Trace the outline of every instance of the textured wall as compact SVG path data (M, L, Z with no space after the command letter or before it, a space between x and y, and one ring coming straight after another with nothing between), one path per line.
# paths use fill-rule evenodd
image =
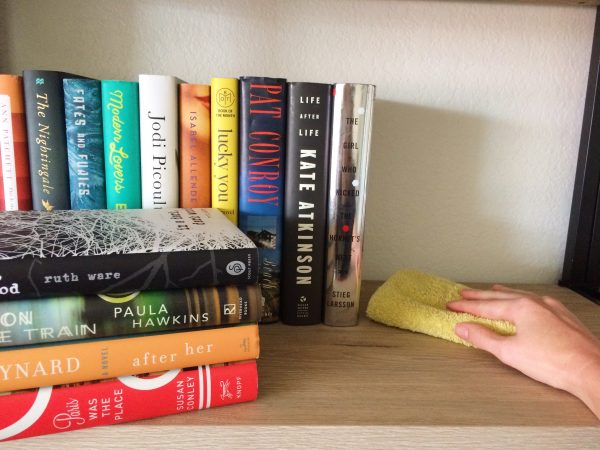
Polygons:
M0 2L0 13L6 26L0 31L0 71L18 72L25 68L61 69L99 78L135 79L138 73L168 73L191 82L207 82L211 76L266 75L321 82L348 81L373 83L378 86L366 226L364 277L383 279L400 267L415 267L459 280L511 282L555 282L561 273L579 140L595 13L594 8L523 4L386 0L240 1L159 0L129 1L11 1Z

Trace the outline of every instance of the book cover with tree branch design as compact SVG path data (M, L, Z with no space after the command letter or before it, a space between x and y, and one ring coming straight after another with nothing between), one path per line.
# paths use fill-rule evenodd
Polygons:
M84 294L126 292L138 290L182 288L215 285L239 285L258 282L258 253L254 243L216 209L185 209L173 208L162 210L95 210L42 212L38 211L14 211L2 213L0 233L0 299L27 298L72 293Z

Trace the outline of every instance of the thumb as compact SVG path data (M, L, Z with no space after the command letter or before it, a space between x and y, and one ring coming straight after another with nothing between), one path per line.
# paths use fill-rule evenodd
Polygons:
M506 337L500 335L483 325L465 322L456 325L455 332L460 338L472 344L477 348L487 351L500 358L501 349Z

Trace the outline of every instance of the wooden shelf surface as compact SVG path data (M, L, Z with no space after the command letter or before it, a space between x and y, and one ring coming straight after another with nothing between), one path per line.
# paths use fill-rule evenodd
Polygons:
M367 280L363 284L361 321L357 327L333 328L322 325L307 327L294 327L281 324L261 325L261 357L259 361L260 391L258 400L252 403L159 418L127 424L38 437L6 444L7 448L175 448L215 445L219 448L397 448L401 447L462 448L600 448L600 422L579 400L567 393L541 384L504 365L485 352L431 337L381 325L364 317L366 302L379 283ZM596 335L600 337L600 307L569 290L556 286L517 286L553 296L564 302Z

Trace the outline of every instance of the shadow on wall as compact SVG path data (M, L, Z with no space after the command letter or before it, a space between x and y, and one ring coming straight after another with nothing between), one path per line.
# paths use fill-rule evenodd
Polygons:
M508 267L512 273L531 273L533 266L518 258L511 248L511 223L503 223L486 214L490 207L481 193L483 155L486 132L493 126L483 117L450 111L384 101L376 101L366 217L364 267L363 277L367 279L386 278L398 269L412 267L457 280L470 281L505 281L489 279L489 274L505 272Z

